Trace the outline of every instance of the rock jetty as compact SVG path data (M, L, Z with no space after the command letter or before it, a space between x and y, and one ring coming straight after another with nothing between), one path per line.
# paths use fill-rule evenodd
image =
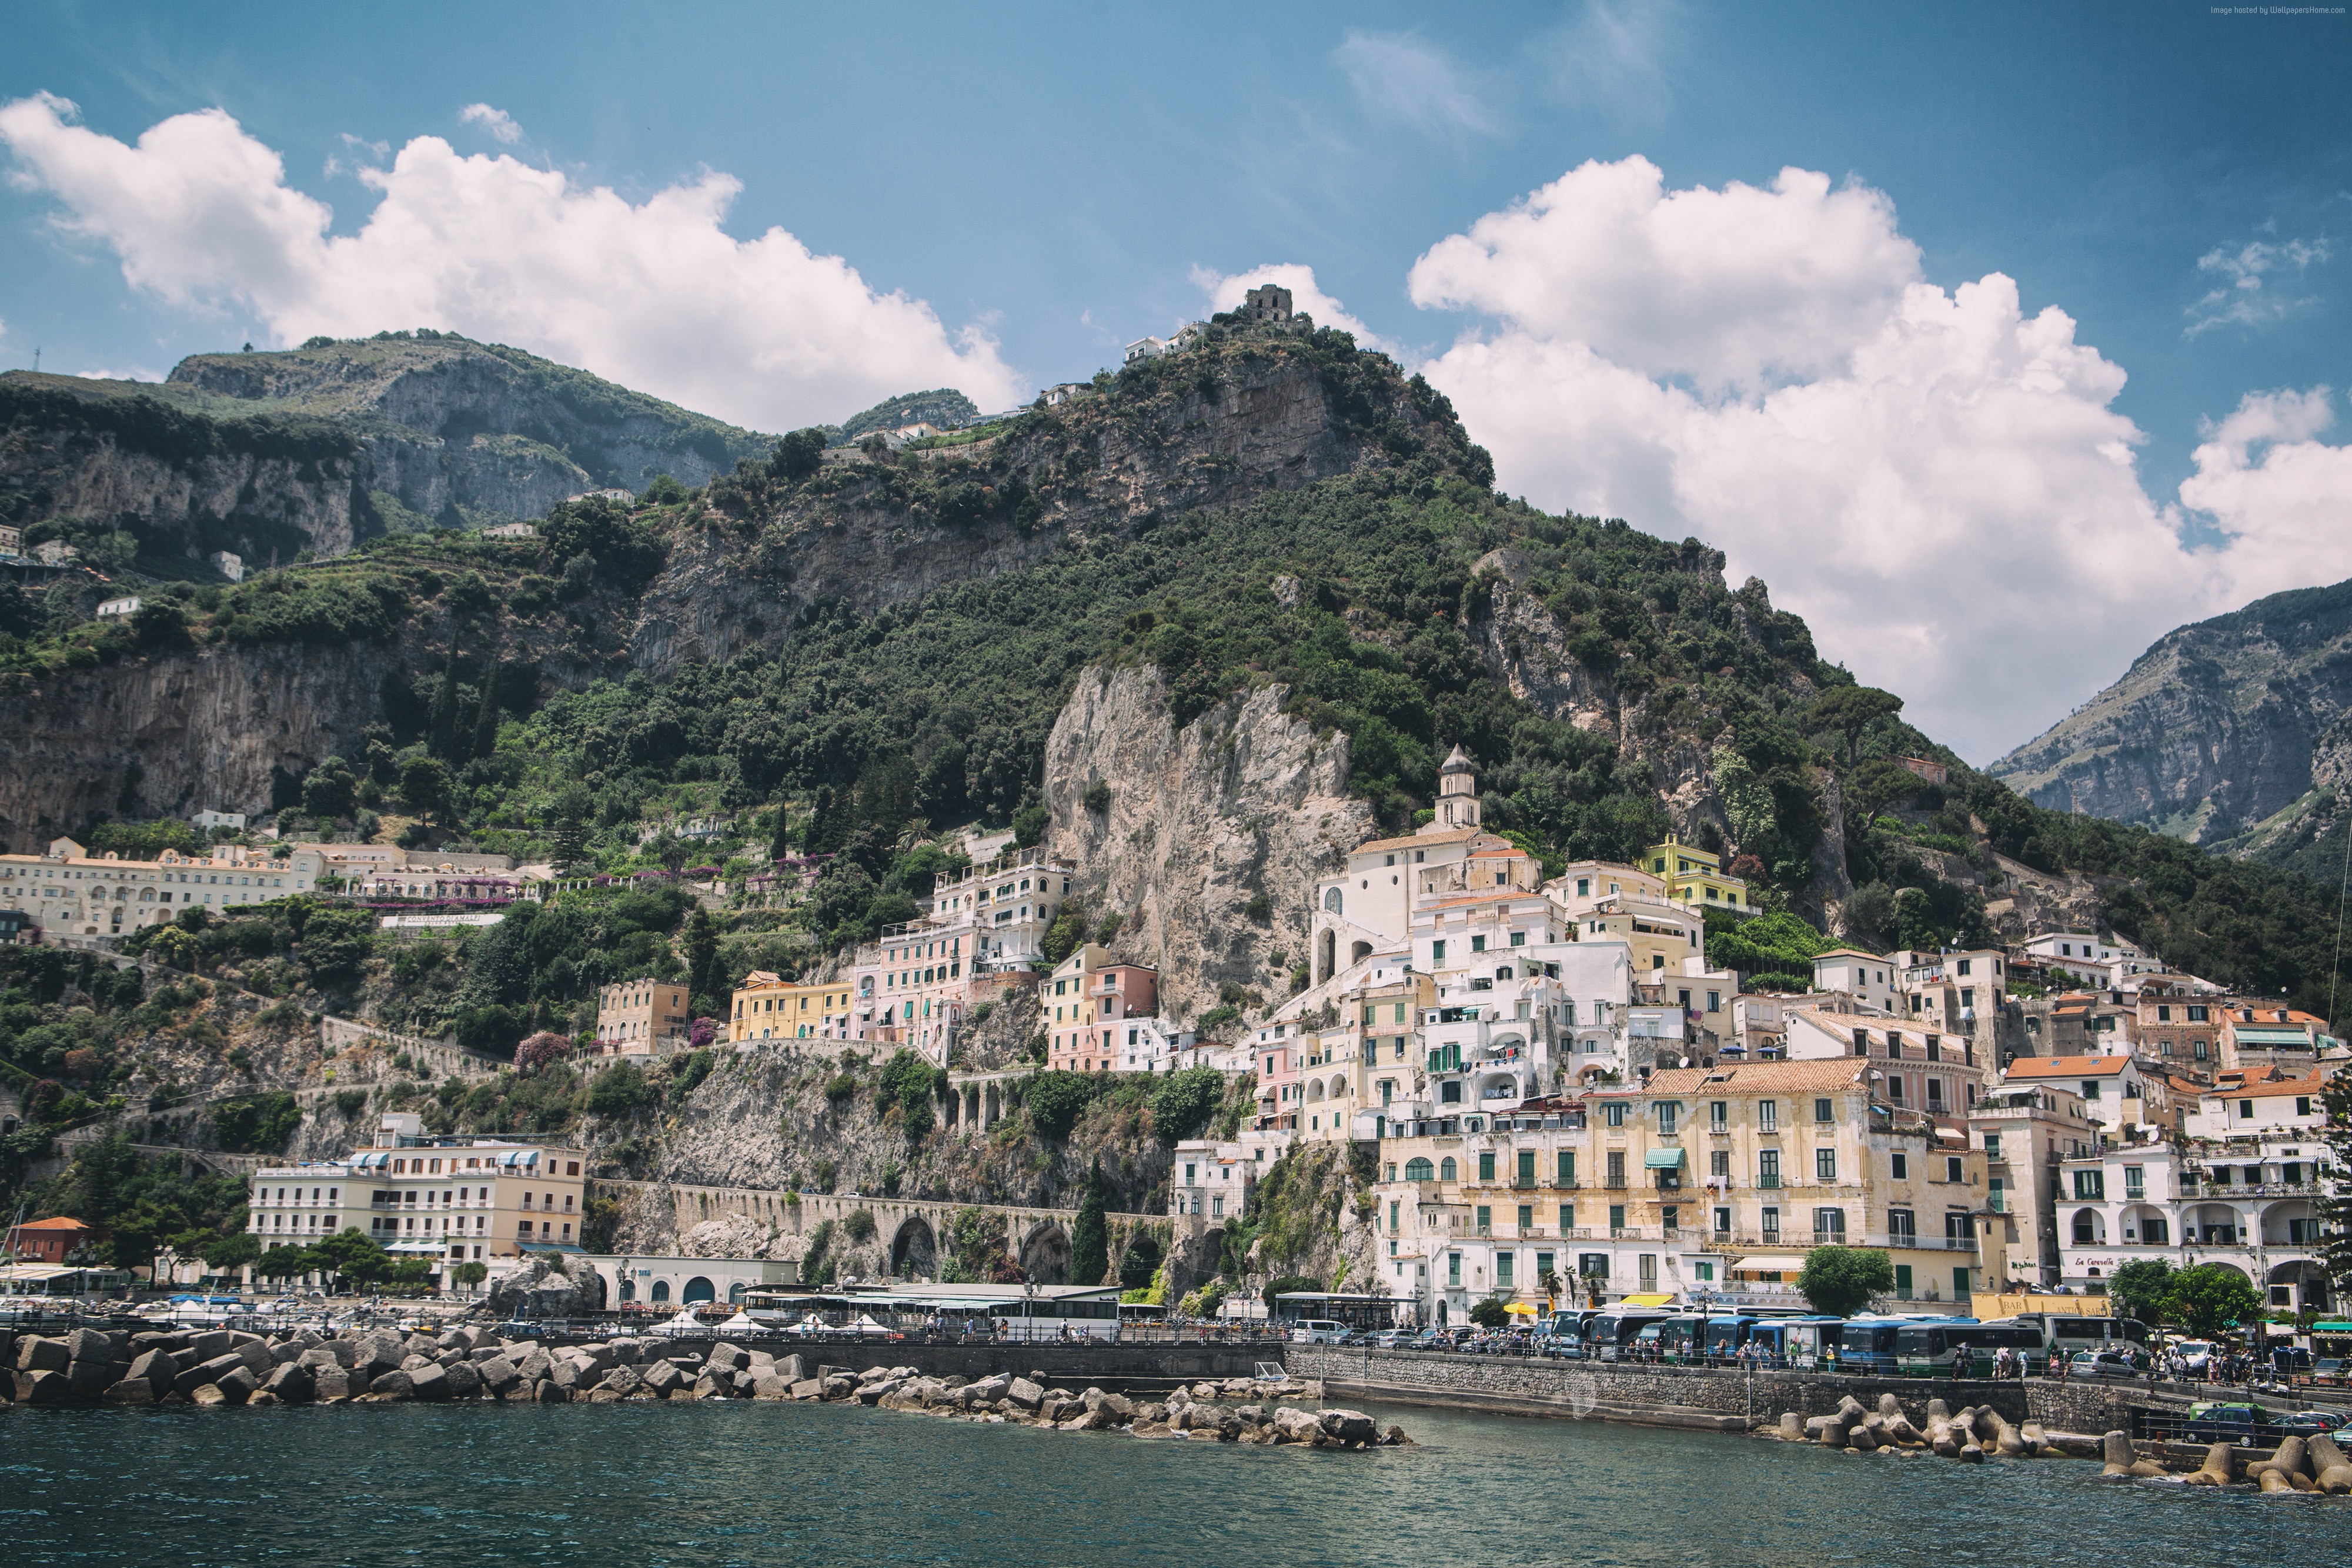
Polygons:
M1782 1440L1819 1444L1849 1454L1932 1454L1969 1463L1982 1463L1988 1456L2008 1458L2069 1457L2101 1460L2104 1477L2177 1479L2190 1486L2222 1487L2249 1482L2266 1493L2305 1492L2352 1495L2352 1468L2329 1437L2288 1437L2273 1452L2238 1449L2231 1444L2137 1443L2120 1429L2099 1436L2048 1431L2031 1420L2019 1427L1990 1407L1966 1406L1954 1415L1940 1397L1926 1403L1923 1427L1914 1424L1892 1393L1882 1395L1874 1411L1847 1395L1834 1413L1809 1417L1785 1411L1767 1435Z
M930 1377L906 1366L849 1372L726 1342L705 1346L634 1338L555 1347L501 1338L488 1329L460 1325L434 1335L387 1329L263 1335L230 1330L127 1331L80 1329L60 1336L0 1334L0 1364L14 1369L0 1384L1 1403L35 1406L111 1405L201 1406L499 1400L548 1404L709 1398L850 1403L985 1422L1221 1441L1352 1449L1409 1443L1403 1430L1348 1408L1307 1409L1277 1402L1310 1392L1305 1384L1202 1383L1148 1404L1092 1385L1077 1393L1005 1374L978 1380Z

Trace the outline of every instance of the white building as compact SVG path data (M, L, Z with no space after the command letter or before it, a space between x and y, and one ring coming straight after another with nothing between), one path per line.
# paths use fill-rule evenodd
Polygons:
M1862 1006L1886 1013L1895 1012L1900 978L1898 966L1888 956L1841 946L1820 955L1814 959L1814 987L1817 991L1843 992Z
M226 828L235 831L242 831L247 826L247 816L244 813L205 810L194 813L189 820L195 827L207 830Z
M114 851L94 858L77 841L62 838L52 841L44 855L0 855L0 907L22 910L49 933L89 936L110 936L170 920L192 904L226 915L236 909L315 889L321 867L319 856L303 849L276 855L234 844L218 846L204 856L184 856L168 850L152 862L122 860Z
M241 582L245 576L245 568L240 556L236 553L225 550L219 550L211 553L207 559L223 577L233 582Z
M142 601L137 595L117 597L103 601L97 607L95 613L100 619L127 617L136 614L142 607Z

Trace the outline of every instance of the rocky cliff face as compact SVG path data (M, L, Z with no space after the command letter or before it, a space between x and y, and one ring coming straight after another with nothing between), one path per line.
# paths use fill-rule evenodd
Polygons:
M695 486L773 442L513 350L443 336L320 343L288 352L198 355L183 361L161 386L12 372L0 376L0 506L15 522L132 528L168 555L180 543L198 557L225 547L257 567L305 549L321 557L341 554L371 532L435 524L460 526L540 517L557 501L596 486L642 489L658 473Z
M1045 847L1079 865L1076 891L1091 910L1124 915L1116 949L1159 968L1165 1015L1188 1019L1218 1004L1223 986L1257 987L1308 958L1308 918L1316 880L1345 865L1346 853L1373 832L1368 803L1347 796L1348 741L1281 712L1287 688L1267 685L1211 709L1177 732L1160 674L1149 665L1082 674L1048 740L1045 777L1053 816ZM1089 810L1087 798L1098 783L1109 790L1103 810Z
M2132 822L2218 847L2252 850L2294 835L2292 823L2277 823L2244 845L2235 841L2269 819L2297 816L2314 801L2321 740L2352 711L2352 582L2272 596L2230 615L2180 628L2158 642L2116 683L2051 730L1993 765L1990 771L2041 805Z
M680 542L669 570L646 600L630 640L634 663L657 677L693 659L721 661L756 648L781 649L795 619L820 605L871 613L952 585L1031 566L1059 550L1191 510L1231 507L1268 491L1295 488L1386 460L1386 431L1431 439L1439 428L1409 397L1393 395L1371 412L1345 410L1316 365L1296 356L1234 353L1197 379L1166 382L1147 395L1087 399L1018 421L1005 435L968 447L904 454L876 464L858 455L835 469L849 481L773 507L717 495L714 503L732 510L698 536ZM1025 513L992 499L1016 493L1030 498Z

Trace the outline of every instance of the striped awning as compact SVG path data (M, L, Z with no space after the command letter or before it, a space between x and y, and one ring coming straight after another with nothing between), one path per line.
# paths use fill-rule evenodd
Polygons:
M1651 1149L1644 1154L1644 1169L1678 1169L1682 1167L1685 1158L1685 1151L1678 1147Z

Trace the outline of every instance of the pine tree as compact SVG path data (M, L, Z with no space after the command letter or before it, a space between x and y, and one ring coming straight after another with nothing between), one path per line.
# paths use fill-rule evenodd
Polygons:
M1099 1157L1093 1160L1080 1207L1071 1231L1070 1275L1073 1283L1083 1285L1103 1284L1109 1270L1105 1190Z

